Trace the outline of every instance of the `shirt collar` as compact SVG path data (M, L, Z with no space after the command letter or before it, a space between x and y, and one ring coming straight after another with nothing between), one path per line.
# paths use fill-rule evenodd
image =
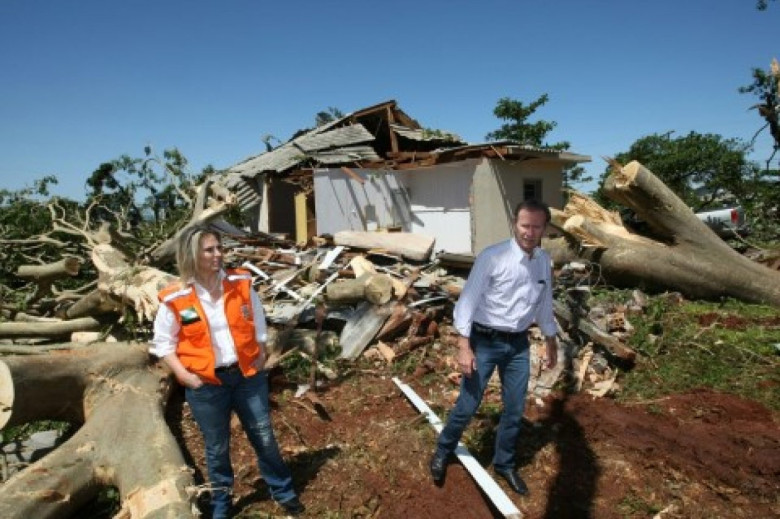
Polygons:
M515 254L519 256L522 262L530 262L538 257L537 251L541 248L535 247L531 254L529 254L521 248L514 237L510 239L512 249Z
M193 277L186 282L193 286L198 293L205 293L207 292L206 288L202 285ZM219 273L217 274L221 284L223 282L226 276L224 269L221 269Z

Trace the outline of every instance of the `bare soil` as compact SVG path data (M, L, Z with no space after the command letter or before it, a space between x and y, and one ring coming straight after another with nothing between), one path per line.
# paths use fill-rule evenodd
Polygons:
M526 518L618 518L641 517L678 518L780 518L780 429L773 413L756 403L725 394L703 389L652 401L620 405L609 398L595 399L587 394L550 396L545 402L529 402L519 445L518 469L530 488L529 496L516 496L501 479L497 480ZM430 481L427 465L434 446L434 431L392 382L390 371L360 362L346 379L317 391L318 405L306 398L294 398L295 388L280 371L272 373L272 416L277 438L292 471L296 487L307 510L304 517L357 518L485 518L500 517L460 463L450 464L444 485L440 489ZM232 453L236 477L235 496L236 517L248 518L284 515L270 498L240 425L234 422ZM420 371L403 379L443 417L457 394L456 387L442 375ZM205 470L202 439L181 397L172 402L170 420L182 427L176 431L201 483ZM485 467L490 464L495 413L478 414L467 432L475 455ZM490 389L482 406L496 406L500 400L496 389ZM207 494L202 494L199 502L207 512Z

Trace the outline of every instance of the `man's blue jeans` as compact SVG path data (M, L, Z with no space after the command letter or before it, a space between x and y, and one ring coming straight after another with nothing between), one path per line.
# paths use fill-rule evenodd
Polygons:
M529 359L529 345L527 334L520 334L514 338L492 337L474 331L469 340L475 354L477 370L469 377L463 377L458 398L438 439L437 450L438 454L449 454L454 451L465 429L480 405L486 387L496 367L501 381L501 390L503 409L496 435L493 463L495 470L514 470L515 462L516 444L522 419L530 372Z
M217 374L223 385L206 384L196 389L185 389L185 396L204 438L209 481L212 488L211 500L214 519L228 517L231 504L231 494L234 478L230 457L230 421L231 411L235 410L257 455L260 471L268 486L274 501L283 502L295 497L291 475L281 456L272 428L268 398L268 375L264 371L246 379L238 369L230 372Z

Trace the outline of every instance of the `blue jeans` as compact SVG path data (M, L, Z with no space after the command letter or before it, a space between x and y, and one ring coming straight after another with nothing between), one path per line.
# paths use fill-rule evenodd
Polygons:
M480 405L486 387L496 367L501 381L501 392L503 408L496 435L493 463L495 470L513 470L515 466L516 445L523 414L530 372L529 344L527 334L519 334L515 339L493 338L474 331L469 339L476 358L476 371L469 377L463 377L458 398L438 439L436 451L440 454L449 454L454 451L465 429Z
M211 501L214 519L229 517L232 499L231 494L234 478L230 456L230 421L231 411L235 410L258 458L258 465L273 498L278 502L284 502L296 496L293 487L291 474L281 456L272 428L268 398L268 375L264 371L246 379L238 369L231 372L217 374L223 385L206 384L196 389L186 388L185 397L200 428L204 438L209 481L212 488Z

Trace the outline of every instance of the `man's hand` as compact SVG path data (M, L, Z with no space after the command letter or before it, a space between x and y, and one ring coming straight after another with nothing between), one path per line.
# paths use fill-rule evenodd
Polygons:
M545 337L546 349L546 356L543 363L544 368L551 369L555 367L557 363L557 359L558 347L557 340L555 336L551 337Z
M475 370L476 372L476 360L473 352L470 346L470 342L468 337L459 336L458 341L459 352L458 355L458 362L461 373L467 377L470 377Z

